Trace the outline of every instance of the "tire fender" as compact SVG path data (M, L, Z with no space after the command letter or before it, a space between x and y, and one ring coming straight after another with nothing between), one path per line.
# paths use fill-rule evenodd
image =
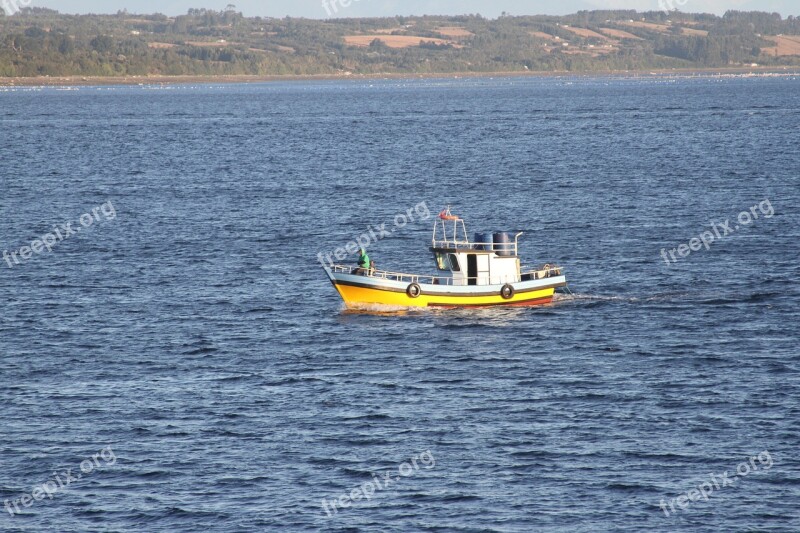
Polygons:
M422 293L421 288L416 282L409 284L406 290L406 294L411 298L416 298Z
M507 283L501 288L500 294L502 298L507 300L512 298L514 295L514 290L513 286Z

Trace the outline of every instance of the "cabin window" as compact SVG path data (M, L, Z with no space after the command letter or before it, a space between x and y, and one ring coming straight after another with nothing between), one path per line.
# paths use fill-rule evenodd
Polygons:
M460 267L457 256L454 254L449 254L449 257L451 266L451 270L454 272L458 272L460 271Z
M437 267L440 270L445 271L451 269L448 261L447 255L442 253L436 253L435 256Z

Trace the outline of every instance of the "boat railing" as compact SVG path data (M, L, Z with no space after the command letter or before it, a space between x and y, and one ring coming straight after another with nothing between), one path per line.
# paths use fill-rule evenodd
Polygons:
M425 275L413 274L374 269L365 269L348 265L332 265L331 270L335 273L356 274L367 275L368 277L385 279L395 281L401 281L411 283L424 283L446 285L452 285L453 278L447 276Z
M549 278L562 275L562 268L555 265L547 264L540 268L530 267L523 267L520 269L521 275L521 281L525 281Z
M502 284L507 283L516 283L520 281L527 281L547 278L561 275L561 267L546 265L541 268L527 268L521 271L521 276L483 276L460 278L456 279L450 276L424 275L396 272L376 269L365 269L348 265L331 265L331 271L335 273L354 274L364 275L369 277L411 283L416 283L459 286L469 285L469 280L475 280L477 286Z
M520 232L514 235L514 241L497 243L493 242L477 242L466 240L447 239L443 240L435 238L435 233L432 242L432 248L453 249L465 249L481 251L502 251L511 256L518 256L518 239L524 232Z

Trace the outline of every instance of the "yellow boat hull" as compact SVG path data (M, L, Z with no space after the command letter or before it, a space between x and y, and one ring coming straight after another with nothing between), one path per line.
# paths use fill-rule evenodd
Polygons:
M403 292L338 283L334 281L334 285L343 300L348 307L352 307L368 305L379 305L405 307L472 307L504 305L509 306L528 306L546 304L552 301L555 287L549 287L515 294L510 298L506 299L498 293L489 295L457 295L427 294L423 293L413 298Z

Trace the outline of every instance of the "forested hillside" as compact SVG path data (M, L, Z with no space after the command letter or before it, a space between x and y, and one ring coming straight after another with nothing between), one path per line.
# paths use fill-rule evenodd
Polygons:
M581 12L567 16L506 16L491 20L477 15L315 20L291 18L246 18L232 8L221 12L195 8L183 16L143 15L120 12L115 15L65 15L43 8L28 8L12 16L0 16L0 77L26 76L59 76L202 75L233 74L276 75L560 71L587 71L792 65L800 65L800 19L767 13L730 11L723 16L656 12L614 11Z

